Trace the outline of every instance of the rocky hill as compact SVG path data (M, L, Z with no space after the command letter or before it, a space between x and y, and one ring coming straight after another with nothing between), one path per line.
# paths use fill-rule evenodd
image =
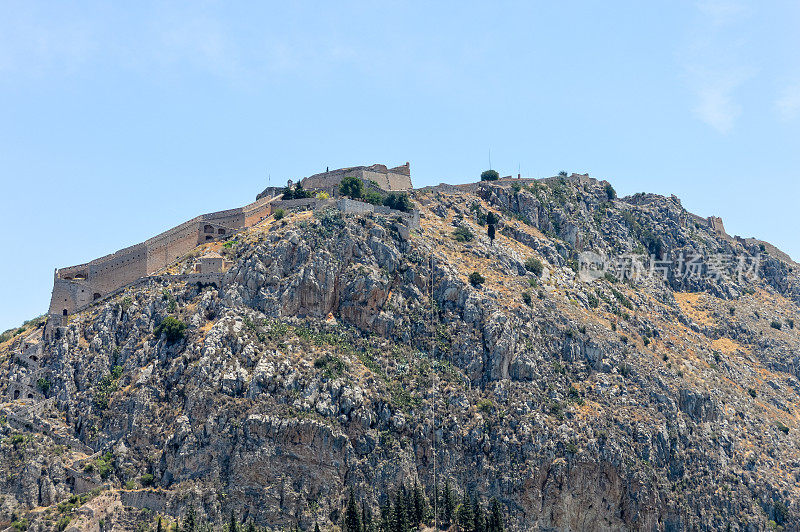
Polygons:
M3 382L36 382L37 396L4 402L0 435L0 521L33 530L132 530L155 526L158 514L172 520L193 510L220 525L231 512L262 527L330 530L339 523L350 490L375 513L400 483L423 485L431 498L435 478L484 501L498 499L511 530L755 530L800 528L800 332L795 326L800 300L798 265L756 241L739 241L698 222L676 199L644 194L618 199L608 183L575 177L542 181L499 181L466 188L444 187L416 191L413 198L421 210L421 229L409 233L389 215L344 215L335 211L300 212L267 221L213 247L233 262L221 287L150 281L76 315L43 340L41 324L0 343ZM26 345L38 345L36 361L26 357ZM495 240L487 237L492 218L497 217ZM190 267L189 260L173 267L177 273Z

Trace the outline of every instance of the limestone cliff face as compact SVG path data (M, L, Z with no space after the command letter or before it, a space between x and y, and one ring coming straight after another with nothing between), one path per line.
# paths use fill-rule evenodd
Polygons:
M797 265L763 256L755 276L647 276L626 282L610 274L588 282L575 272L583 251L614 256L654 252L663 260L683 254L753 256L760 252L694 223L674 200L653 196L614 199L602 182L566 180L521 187L501 183L486 185L476 193L432 191L415 197L422 208L422 229L407 236L390 216L344 216L335 212L301 213L248 230L224 250L233 263L221 287L151 282L75 316L42 346L37 368L19 363L25 334L1 346L3 376L10 382L44 379L43 394L24 408L20 401L6 403L0 468L1 520L27 519L32 528L48 529L69 514L67 529L130 529L157 514L182 515L190 505L219 521L231 510L262 525L312 527L335 523L349 488L378 508L382 495L402 482L433 486L434 474L465 490L500 499L515 530L667 530L765 530L770 520L788 529L798 526L798 399L800 380ZM187 323L184 337L174 341L153 332L168 315ZM500 215L497 240L490 242L481 223L489 210ZM452 236L456 228L468 229L475 237L463 243ZM486 279L476 287L467 278L476 270Z

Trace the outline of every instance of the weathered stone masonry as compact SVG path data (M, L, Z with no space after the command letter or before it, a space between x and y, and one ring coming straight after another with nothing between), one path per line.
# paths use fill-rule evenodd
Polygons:
M228 237L241 230L255 225L271 215L276 208L293 208L292 201L281 202L276 190L269 189L270 194L260 193L256 201L242 207L201 215L140 243L83 264L57 269L54 274L54 283L49 310L49 327L60 323L64 317L144 277L151 276L175 262L199 245ZM410 164L390 169L380 164L339 169L311 176L301 181L306 190L329 191L336 196L342 177L353 176L376 185L386 191L411 191ZM312 209L327 206L334 206L333 201L310 198L294 202ZM346 212L360 212L357 202L335 203L335 206ZM411 217L409 227L418 226L418 218ZM370 205L368 210L377 210Z
M119 288L131 283L142 277L152 275L171 264L199 245L207 242L225 238L242 229L256 224L270 215L270 202L276 198L264 198L243 207L198 216L145 241L84 264L57 269L54 274L54 284L49 311L50 315L65 316Z

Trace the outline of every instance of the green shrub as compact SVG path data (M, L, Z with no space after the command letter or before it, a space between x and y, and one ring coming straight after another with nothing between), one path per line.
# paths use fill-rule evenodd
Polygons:
M563 170L558 173L558 175L561 177L567 177L568 175L567 171L563 171Z
M534 257L529 257L525 263L525 269L535 274L537 277L542 275L543 270L543 266L542 261Z
M409 212L413 209L413 205L406 193L391 193L383 199L383 204L389 208L405 212Z
M486 170L481 173L480 177L481 181L495 181L499 179L499 174L497 171L493 170L489 169L491 170Z
M587 298L589 307L592 308L597 308L599 305L599 301L597 297L593 294L588 294Z
M173 343L185 337L186 324L180 320L171 316L167 316L154 330L154 336L159 339L163 333L164 334L168 343Z
M368 203L375 205L382 205L384 201L384 197L379 193L375 191L368 191L364 197L364 200Z
M776 424L777 429L782 432L785 434L788 434L790 430L788 426L784 425L782 422L778 421Z
M42 393L46 395L49 391L51 387L51 382L50 384L49 380L44 377L40 377L37 381L37 387Z
M494 409L494 403L489 399L485 398L478 401L477 405L477 409L481 412L488 415L492 413Z
M779 321L773 320L770 325L770 327L774 329L779 330L782 328L782 324Z
M345 363L337 356L329 354L325 354L317 358L314 363L315 368L322 370L323 376L329 379L333 379L337 378L343 374L346 368Z
M529 291L526 291L522 292L522 298L525 303L529 306L533 305L532 304L532 299L531 292Z
M747 392L752 398L756 398L757 397L757 393L755 389L753 388L748 388Z
M276 220L280 220L285 217L286 213L284 209L277 209L273 214L274 219Z
M616 198L617 196L615 189L613 187L610 183L606 183L604 187L604 190L608 199L608 200L612 200Z
M459 242L468 242L474 240L474 235L468 228L463 226L459 226L454 230L452 234L454 239Z
M484 283L485 279L479 272L475 271L469 275L469 281L473 286L477 287Z
M57 521L56 526L56 530L59 532L63 532L69 525L72 519L72 515L64 515Z
M340 194L354 199L358 199L362 198L363 192L363 183L358 177L348 176L343 178L340 183L339 190Z
M794 329L794 324L795 326L794 320L790 318L789 318L786 320L788 325L790 329Z
M146 473L140 477L140 482L142 486L151 486L154 482L154 477L151 473Z
M96 459L95 464L97 471L101 478L101 479L105 480L109 478L112 472L113 468L113 456L111 452L107 452L100 458Z

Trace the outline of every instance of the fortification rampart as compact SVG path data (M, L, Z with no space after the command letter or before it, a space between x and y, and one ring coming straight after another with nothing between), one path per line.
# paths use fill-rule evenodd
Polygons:
M143 242L93 260L84 264L57 269L54 276L54 284L49 311L51 315L66 316L141 278L156 273L174 262L199 245L211 241L227 238L236 232L257 222L269 215L270 203L274 198L265 198L243 207L200 215Z
M299 182L307 190L318 190L325 191L333 195L338 195L338 187L344 177L356 177L368 183L373 182L382 190L390 192L410 191L413 187L410 176L410 166L408 162L405 165L389 169L385 165L379 164L338 169L306 177Z
M290 209L307 208L314 209L334 204L333 200L311 199L281 201L280 196L261 193L255 201L242 207L209 213L198 216L142 242L83 264L57 269L54 275L54 282L49 311L51 318L48 322L49 328L65 323L67 316L113 294L145 277L154 276L203 243L226 238L243 229L255 225L271 215L277 205ZM303 180L307 189L329 190L335 194L342 179L350 175L360 178L368 184L373 182L385 191L405 191L411 189L410 164L390 169L381 164L341 169L312 176ZM181 279L189 281L221 283L218 274L208 274L217 276L212 278L196 277ZM378 213L382 208L370 206L370 210ZM347 204L342 209L357 209Z

